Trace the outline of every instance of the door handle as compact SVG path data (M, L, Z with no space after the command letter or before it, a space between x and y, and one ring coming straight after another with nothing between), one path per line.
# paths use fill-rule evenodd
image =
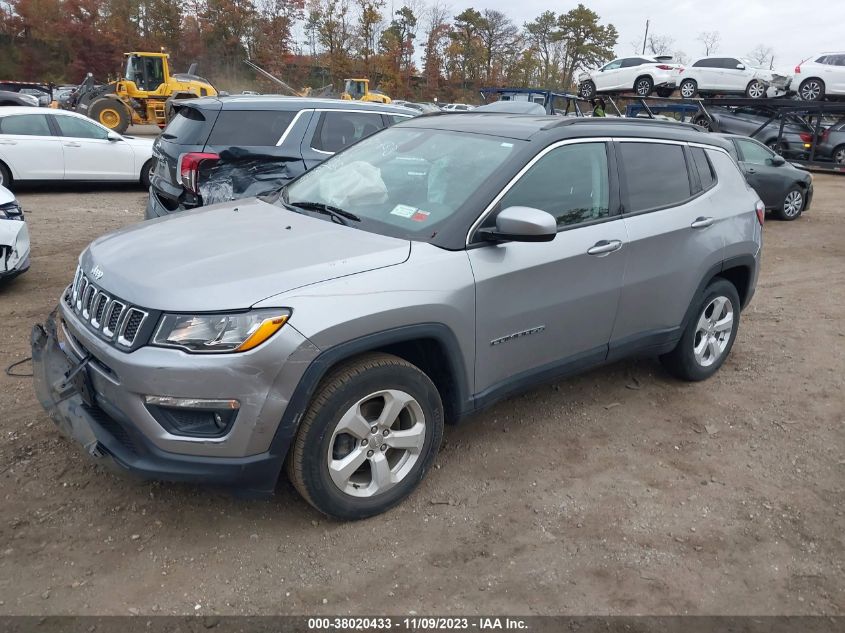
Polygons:
M81 144L76 142L67 142L63 144L66 147L72 147L76 148L81 147Z
M714 218L710 217L699 217L691 223L691 228L705 228L711 226L714 222Z
M16 145L17 143L17 141L9 140L0 140L0 144L5 145Z
M586 254L592 255L603 256L618 250L622 247L622 242L619 240L601 240L588 250Z

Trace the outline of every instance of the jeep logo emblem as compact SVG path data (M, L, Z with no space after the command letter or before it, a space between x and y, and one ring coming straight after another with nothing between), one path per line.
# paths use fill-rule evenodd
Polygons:
M99 280L104 274L104 272L98 267L100 266L95 266L91 271L91 275L95 280Z

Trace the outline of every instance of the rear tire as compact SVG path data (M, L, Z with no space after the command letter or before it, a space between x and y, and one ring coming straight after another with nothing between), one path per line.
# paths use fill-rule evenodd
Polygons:
M740 299L735 286L730 282L721 278L716 278L708 285L675 349L659 358L668 371L680 379L691 381L700 381L711 377L722 365L730 353L735 340L740 318Z
M694 98L698 92L697 82L692 79L684 79L679 86L679 90L682 97L688 99Z
M307 502L328 516L345 520L363 519L386 511L408 497L427 472L439 448L443 432L443 408L439 393L430 378L415 366L393 355L375 353L365 355L335 369L321 382L300 426L286 462L287 473L294 486Z
M797 219L802 214L806 201L806 197L803 189L797 185L790 188L785 195L781 206L774 211L775 217L784 221L791 221Z
M141 169L140 180L141 185L147 190L149 190L151 183L151 174L154 167L154 160L152 158L145 162Z
M713 122L707 116L702 114L696 117L692 121L692 123L699 126L703 128L708 132L713 131Z
M11 173L8 167L0 161L0 186L7 188L7 189L11 187L12 182L12 178Z
M99 98L94 101L89 108L88 113L89 117L119 134L123 134L128 128L131 122L131 117L126 107L121 102L116 99L106 98Z
M580 89L581 97L588 100L594 98L596 91L595 83L591 80L587 80L581 84Z
M654 86L653 80L648 76L641 76L634 81L633 91L640 97L646 97L650 95L653 90Z
M800 84L798 94L803 101L820 101L824 99L825 95L825 85L822 80L815 78L812 78L805 80Z

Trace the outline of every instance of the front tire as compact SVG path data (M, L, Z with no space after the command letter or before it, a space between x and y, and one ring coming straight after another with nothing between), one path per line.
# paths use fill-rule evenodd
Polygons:
M674 376L689 381L702 381L712 376L722 365L730 353L736 336L740 318L740 300L735 286L730 282L721 278L716 278L708 285L676 348L659 359Z
M11 173L8 167L1 162L0 163L0 186L7 188L10 188L12 183L12 178Z
M653 80L648 76L641 76L635 82L633 88L634 92L640 97L646 97L650 95L653 90L654 86Z
M842 145L835 148L832 153L832 159L835 164L840 165L845 165L845 145Z
M363 519L386 511L410 495L427 472L439 448L443 432L443 408L439 393L430 378L415 366L395 356L379 353L368 354L335 369L321 382L298 431L286 464L288 475L295 488L311 505L328 516L345 520Z
M762 98L766 96L766 87L760 81L755 79L750 82L746 88L745 95L748 98L757 99Z
M689 99L693 98L697 95L698 89L696 81L691 79L686 79L680 83L679 89L680 93L683 98Z
M775 215L779 220L790 221L797 219L802 214L805 204L805 195L803 190L797 186L793 186L785 195L781 206L775 210Z
M94 101L91 105L88 112L89 117L119 134L123 134L129 127L131 120L130 115L123 103L116 99L106 98L101 98Z
M580 90L582 98L588 100L594 98L596 91L596 86L592 80L587 80L581 84Z
M801 99L805 101L820 101L824 99L825 93L825 84L819 79L815 78L811 78L804 81L800 84L798 93Z

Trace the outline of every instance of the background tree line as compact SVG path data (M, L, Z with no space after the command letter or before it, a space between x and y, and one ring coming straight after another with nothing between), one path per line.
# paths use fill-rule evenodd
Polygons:
M256 87L270 92L275 87L254 75L241 61L248 57L294 86L318 88L331 84L338 90L344 77L363 76L394 98L455 100L474 97L482 85L514 85L572 89L578 70L611 59L619 36L613 24L603 24L599 15L582 4L560 14L548 10L523 25L498 10L469 8L453 16L442 0L407 0L391 14L385 0L111 0L0 0L0 78L78 83L88 71L102 81L114 77L122 66L122 53L134 50L169 51L173 70L184 72L191 62L199 62L199 72L221 89L232 91Z

